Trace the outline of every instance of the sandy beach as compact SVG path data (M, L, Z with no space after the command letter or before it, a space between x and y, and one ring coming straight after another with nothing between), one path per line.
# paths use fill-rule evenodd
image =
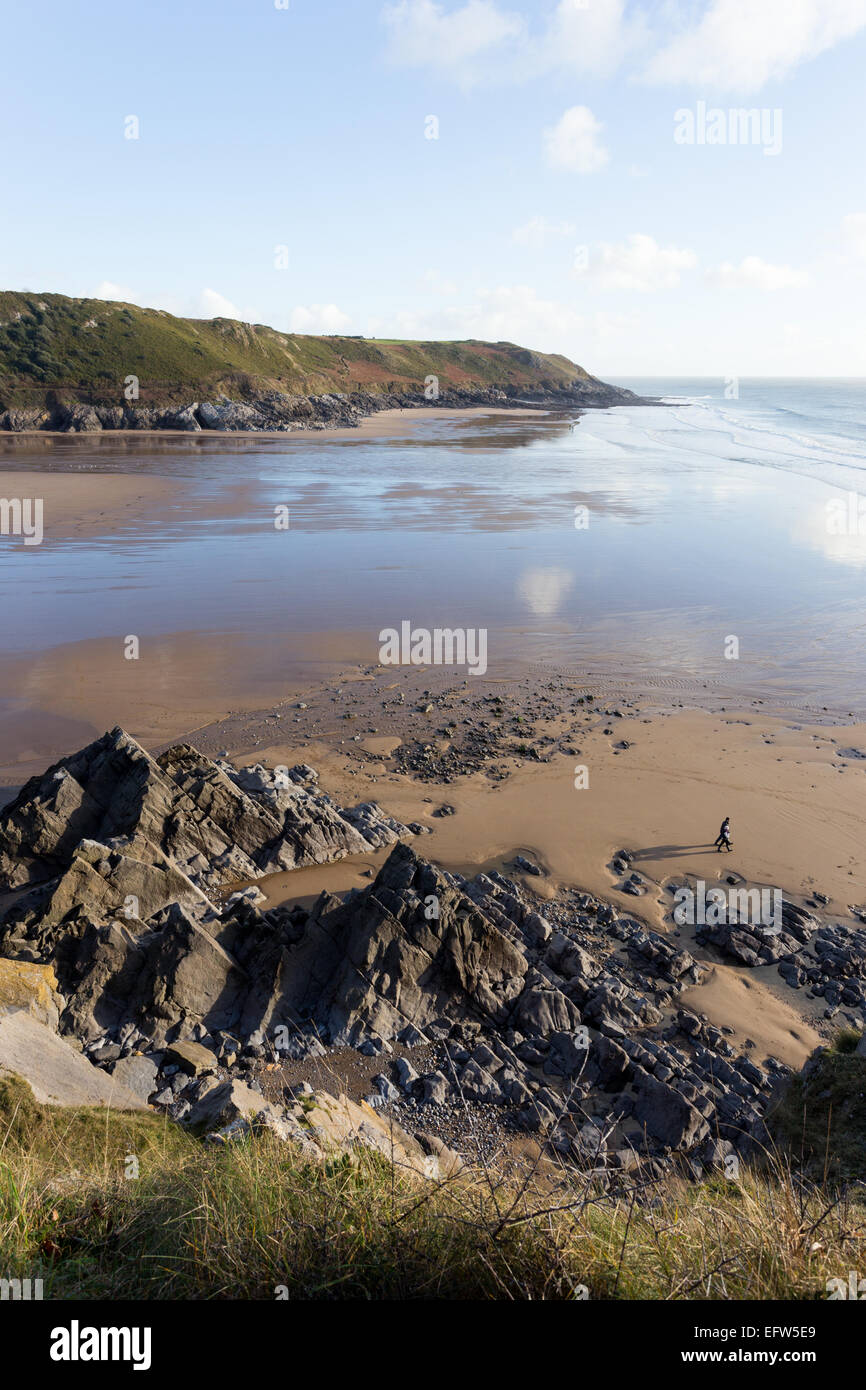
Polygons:
M322 787L340 803L375 800L398 819L430 827L422 852L439 865L467 876L494 868L514 876L514 855L521 854L543 869L543 876L517 875L544 902L566 884L588 890L664 933L673 930L669 884L691 877L712 884L735 880L781 887L786 897L803 902L817 890L830 899L827 911L855 925L848 906L859 904L866 860L859 831L866 724L839 727L765 715L758 709L662 709L650 699L616 718L601 711L534 722L531 732L543 738L553 729L580 747L580 757L555 754L544 764L504 756L504 781L479 772L442 783L417 780L393 770L393 760L338 730L323 738L265 742L266 731L296 719L312 722L336 688L364 694L353 724L375 714L376 742L394 744L381 696L393 684L386 672L380 678L308 693L309 705L300 715L291 707L254 723L245 738L239 721L197 731L192 740L207 753L226 750L239 766L255 761L271 767L305 761L319 770ZM688 995L687 1005L753 1042L759 1051L798 1067L820 1039L823 1005L788 990L773 968L748 970L723 962L695 943L692 928L681 932L694 956L713 965L712 977ZM362 887L379 865L376 855L278 876L261 884L270 903L312 902L320 891ZM610 862L619 849L629 850L648 890L638 899L619 890ZM479 706L470 692L461 687L437 703L435 721ZM734 825L734 852L720 855L711 847L723 815L729 814ZM576 762L589 769L589 787L578 791L573 784ZM429 728L431 717L414 713L415 724ZM523 693L519 707L529 709L534 697ZM454 808L453 815L436 815L443 803Z
M64 556L92 557L114 581L91 580L93 612L119 603L111 634L64 632L31 650L9 650L0 675L0 767L6 796L53 761L119 724L153 751L183 738L208 755L271 767L306 762L318 770L321 786L341 805L373 799L397 819L426 826L423 851L436 864L467 876L492 868L514 875L514 855L523 855L541 871L517 876L542 904L566 888L586 890L662 933L676 932L711 972L687 1003L765 1055L799 1066L826 1027L822 1002L792 992L771 967L748 970L724 962L671 921L672 884L697 880L777 886L800 904L819 892L838 921L855 922L851 909L866 899L861 828L866 725L856 712L796 699L781 680L763 680L719 662L688 676L689 658L648 678L606 634L592 643L594 662L559 664L550 658L569 625L559 608L572 583L563 569L538 562L518 578L516 592L530 618L502 627L494 669L480 680L439 668L391 668L372 660L389 586L374 600L360 594L376 621L360 627L347 606L318 626L319 571L297 569L302 588L286 610L275 604L267 554L242 542L269 520L275 491L265 486L273 467L262 439L39 438L2 440L4 493L44 498L47 550L58 557L48 579L74 600L81 582L64 572ZM439 440L481 462L480 449L562 447L563 435L535 412L528 435L511 415L491 443L491 412L428 410L373 415L357 430L281 436L276 457L306 501L311 538L368 523L363 512L335 513L327 468L338 468L341 497L358 490L357 447L316 454L336 441L411 448L375 504L403 513L410 527L454 526L471 482L413 475L410 464ZM382 855L274 876L262 884L269 903L311 903L322 889L340 893L368 882ZM474 537L529 524L538 504L530 490L507 492L494 468L471 505ZM188 582L181 560L190 531L213 539L203 592L214 591L208 621L186 628L178 621ZM595 514L615 526L640 512L640 502L606 491L593 493ZM368 563L397 592L410 576L408 558L390 568L373 545ZM644 884L639 896L627 894L611 861L625 849ZM733 818L734 853L721 856L711 846L723 815ZM536 624L548 635L544 662L520 659ZM245 567L223 579L224 558L239 544ZM141 659L125 660L125 637L141 630ZM252 446L259 467L245 477L237 467ZM161 578L149 559L159 552L170 569ZM126 588L143 613L126 617ZM697 634L707 617L685 618Z

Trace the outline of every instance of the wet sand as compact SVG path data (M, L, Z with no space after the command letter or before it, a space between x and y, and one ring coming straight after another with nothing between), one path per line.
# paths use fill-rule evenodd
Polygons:
M41 499L44 535L41 545L61 540L85 540L101 535L122 537L138 533L148 514L157 515L163 520L170 509L181 505L185 489L181 480L150 475L52 472L41 466L30 469L0 469L0 495L5 498ZM24 544L10 537L3 537L3 545Z

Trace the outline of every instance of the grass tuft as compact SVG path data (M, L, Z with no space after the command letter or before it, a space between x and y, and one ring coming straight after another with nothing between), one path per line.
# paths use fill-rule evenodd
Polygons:
M824 1297L828 1278L843 1276L861 1249L865 1213L858 1192L801 1181L778 1156L761 1169L743 1168L738 1182L719 1176L696 1183L675 1177L613 1196L601 1190L591 1176L563 1172L520 1187L481 1167L441 1183L421 1181L366 1149L321 1165L304 1161L293 1147L265 1134L224 1147L206 1146L160 1116L39 1106L23 1082L0 1082L0 1275L44 1279L45 1297L127 1299L579 1299L810 1299Z

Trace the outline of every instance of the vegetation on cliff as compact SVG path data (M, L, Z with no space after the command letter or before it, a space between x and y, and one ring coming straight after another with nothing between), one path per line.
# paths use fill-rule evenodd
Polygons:
M539 353L509 343L396 341L357 337L286 334L269 327L222 318L194 320L126 303L0 290L0 409L41 405L55 401L124 404L124 380L132 374L139 379L141 400L148 405L170 405L225 396L242 400L274 391L290 395L422 393L426 377L436 375L440 389L467 392L496 388L510 394L610 390L564 356Z

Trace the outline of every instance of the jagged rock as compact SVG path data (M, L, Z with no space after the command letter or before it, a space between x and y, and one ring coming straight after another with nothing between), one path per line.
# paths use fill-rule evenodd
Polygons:
M511 1018L511 1024L525 1033L546 1035L562 1032L573 1032L582 1020L577 1006L559 990L551 986L538 971L531 971L527 978L526 989L521 993Z
M599 974L601 968L579 944L570 940L561 933L555 933L550 940L544 958L546 963L558 974L568 980L577 979L588 982Z
M165 429L180 430L190 432L200 432L202 427L197 418L198 403L196 402L187 406L165 411L161 416L158 423L158 428Z
M709 1126L699 1111L677 1090L654 1077L643 1073L635 1084L636 1095L633 1116L645 1126L647 1133L664 1145L672 1149L688 1149L700 1143L709 1134Z
M31 430L41 430L50 428L53 412L50 408L43 407L34 408L8 409L0 415L0 429L15 432Z
M418 1073L409 1061L404 1058L399 1058L395 1063L395 1071L398 1085L405 1091L410 1090L415 1081L418 1080Z
M238 1082L228 1082L211 1089L191 1107L185 1118L187 1126L206 1129L209 1142L224 1143L244 1137L256 1129L267 1129L283 1142L298 1146L305 1157L320 1163L335 1152L351 1154L361 1149L371 1149L411 1173L428 1178L439 1179L460 1171L461 1159L443 1144L422 1135L414 1137L392 1121L383 1119L365 1101L358 1104L341 1095L336 1098L320 1091L308 1091L301 1104L294 1104L285 1109L263 1103L261 1094Z
M324 897L313 907L299 941L281 956L279 986L257 1008L266 1024L313 1017L334 1043L351 1045L371 1034L391 1039L409 1023L421 1030L432 1020L474 1018L505 1023L511 1003L520 993L527 964L524 954L503 936L477 905L466 899L453 877L420 861L408 845L397 845L373 883L342 904ZM439 916L428 921L423 909L430 895L438 901Z
M379 1074L373 1077L373 1084L376 1086L382 1101L388 1103L394 1103L400 1099L400 1092L396 1086L383 1074Z
M549 1038L550 1048L544 1063L544 1071L548 1074L559 1075L565 1077L576 1077L587 1069L588 1049L580 1044L579 1039L571 1032L555 1032Z
M186 1117L186 1123L191 1127L202 1127L207 1130L223 1128L240 1118L247 1119L258 1115L265 1110L262 1093L239 1080L232 1080L205 1087L194 1101ZM272 1107L273 1117L277 1118L279 1113L278 1107Z
M369 804L352 812L361 828L345 818L328 797L294 781L253 794L245 792L233 777L186 745L175 746L155 761L119 727L27 783L13 802L0 812L0 886L15 888L61 876L82 853L85 840L137 862L185 874L199 889L206 889L230 878L254 878L273 869L321 863L393 842L407 830ZM125 889L122 873L113 887Z
M478 1103L490 1102L498 1097L498 1089L493 1079L483 1067L473 1060L469 1060L463 1068L459 1077L459 1086L460 1094L464 1099Z
M439 1105L444 1104L448 1096L449 1086L447 1078L440 1070L421 1077L420 1100L424 1103Z
M415 1047L427 1043L428 1039L414 1025L409 1024L397 1034L396 1040L404 1046L411 1047Z
M90 433L100 431L103 426L99 416L94 408L86 404L79 404L69 406L61 405L56 408L52 423L56 428L70 432L77 432Z
M683 1010L673 1023L661 1013L701 969L674 941L584 895L579 913L556 898L540 917L526 889L493 870L468 881L425 862L402 841L407 829L371 802L343 811L319 790L313 769L234 768L180 744L154 759L118 729L32 780L0 815L0 888L21 888L0 914L0 999L35 1011L84 1043L92 1061L78 1055L78 1066L154 1105L229 1144L263 1127L318 1160L335 1146L348 1153L363 1145L391 1153L395 1131L382 1126L387 1105L448 1106L458 1090L467 1103L512 1107L507 1123L551 1134L551 1144L581 1162L602 1130L581 1130L584 1103L599 1100L603 1126L631 1115L656 1146L690 1153L708 1137L757 1143L771 1078L747 1059L737 1059L722 1032ZM250 1079L260 1058L321 1056L329 1044L383 1057L392 1052L424 1045L437 1053L421 1077L407 1057L395 1061L396 1086L382 1075L373 1080L370 1104L350 1109L307 1091L286 1109L268 1105L255 1083L220 1082L214 1069L237 1064ZM860 1001L866 972L866 930L811 926L808 913L787 917L780 957L832 1005ZM269 907L255 886L232 894L224 908L217 890L273 869L321 863L386 845L395 847L370 884L341 898L323 892L313 907ZM406 1135L398 1140L410 1168L434 1156ZM763 962L763 945L745 933L741 946Z

